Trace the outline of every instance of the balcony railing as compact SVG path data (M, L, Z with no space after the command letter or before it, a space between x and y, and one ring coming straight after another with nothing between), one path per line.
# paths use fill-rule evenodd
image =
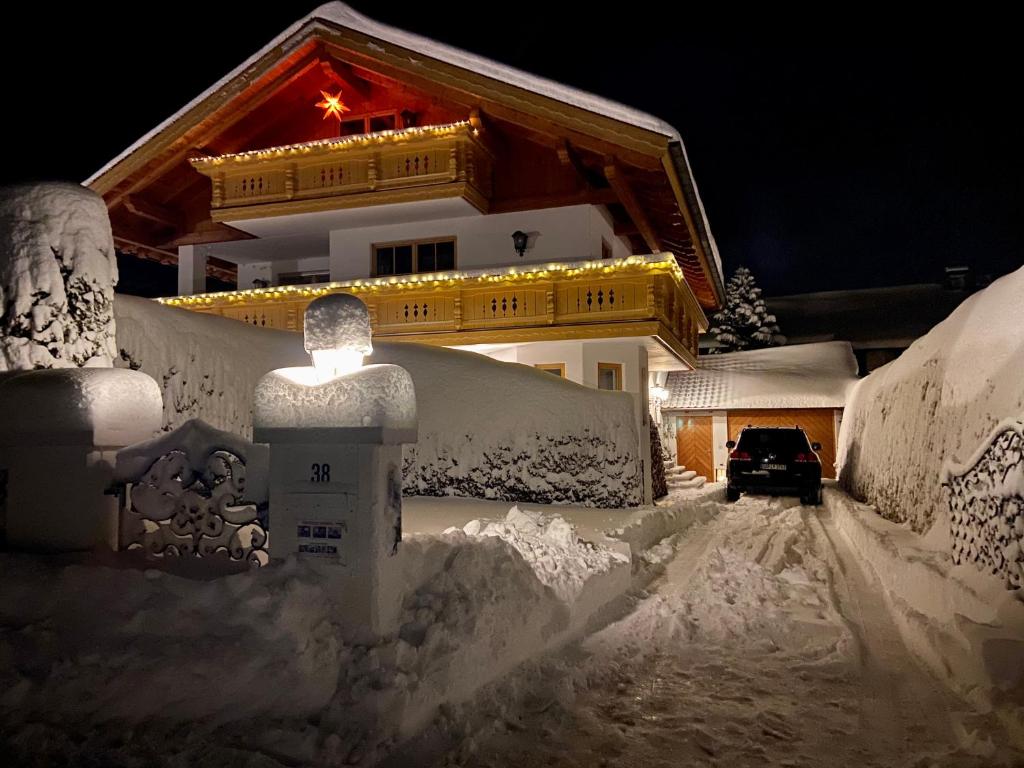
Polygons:
M368 305L374 337L394 341L412 341L450 346L468 344L656 335L680 360L695 365L698 334L707 328L707 321L671 253L621 259L549 264L526 268L515 267L382 278L306 286L289 286L161 299L166 304L238 320L261 327L301 331L304 310L311 300L325 293L345 292L357 295Z
M476 128L468 121L332 139L233 154L192 159L192 166L212 180L211 216L216 221L436 197L462 196L482 211L487 209L492 187L492 157L481 142Z

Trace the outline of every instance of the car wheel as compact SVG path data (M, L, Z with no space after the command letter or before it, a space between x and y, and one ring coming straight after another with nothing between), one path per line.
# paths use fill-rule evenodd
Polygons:
M738 500L740 496L740 491L732 487L727 487L726 492L726 497L728 502L734 502Z

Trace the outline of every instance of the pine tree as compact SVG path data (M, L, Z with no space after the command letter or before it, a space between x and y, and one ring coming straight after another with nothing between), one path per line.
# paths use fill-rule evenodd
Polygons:
M715 338L717 345L710 353L721 353L763 348L785 344L786 339L781 334L774 315L768 311L766 304L750 270L740 266L726 285L726 303L724 308L713 316L713 324L709 331Z

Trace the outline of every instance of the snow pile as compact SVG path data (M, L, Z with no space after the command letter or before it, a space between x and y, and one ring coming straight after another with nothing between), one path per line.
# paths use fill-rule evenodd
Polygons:
M908 523L919 533L938 523L940 532L948 530L949 521L942 484L944 463L960 464L977 452L993 429L1005 418L1019 418L1024 411L1024 389L1021 385L1021 373L1024 369L1024 268L1001 278L960 305L948 318L911 346L898 359L870 374L854 388L844 414L837 460L841 484L854 495L873 504L885 518Z
M414 382L420 441L405 449L404 490L407 495L466 496L514 502L571 503L602 507L635 506L643 501L642 468L632 398L628 393L596 391L519 364L503 363L473 353L414 344L380 342L365 362L395 364L407 370ZM309 364L301 334L252 327L240 322L169 307L150 301L119 295L116 304L119 346L123 363L142 370L163 384L165 431L197 416L215 427L248 437L252 434L253 394L259 379L270 370Z
M872 507L858 503L835 489L826 489L825 505L836 525L878 579L888 608L908 647L932 672L982 711L994 710L1017 740L1024 744L1024 603L995 580L987 577L972 567L953 565L944 547L935 550L933 541L878 516Z
M670 396L661 410L684 409L801 408L840 408L845 405L848 393L856 383L857 365L851 346L846 342L827 342L731 353L702 357L697 370L686 372L670 372L666 385Z
M80 185L61 183L15 185L0 190L0 371L91 366L110 367L115 356L113 304L114 288L118 278L115 250L106 206L99 196Z
M338 607L339 586L330 572L293 560L211 581L188 580L162 572L75 565L0 554L0 659L0 744L5 752L47 763L101 756L117 764L155 752L188 762L199 757L226 765L229 746L271 756L285 764L369 762L418 732L437 715L439 706L468 700L480 687L571 637L575 623L572 617L591 580L624 569L626 580L603 589L602 605L628 587L628 561L582 543L557 519L514 515L506 535L417 536L406 539L394 560L405 594L397 635L369 644L358 627L348 625ZM562 557L569 579L548 559ZM174 734L193 733L183 741Z
M561 601L571 604L578 599L587 581L596 574L606 572L618 566L625 565L628 571L629 557L578 538L574 527L559 515L549 515L542 512L521 510L514 505L502 521L476 519L466 524L461 531L470 536L496 537L510 544L532 568L541 582L552 589Z
M1024 422L1010 420L997 427L974 456L961 466L947 464L944 483L948 498L954 563L971 562L1005 579L1008 588L1016 589L1024 585Z

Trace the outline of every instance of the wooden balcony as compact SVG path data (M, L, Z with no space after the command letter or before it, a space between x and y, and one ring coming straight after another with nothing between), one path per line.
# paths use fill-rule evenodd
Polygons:
M191 160L192 166L212 180L211 218L216 222L398 202L460 196L486 213L492 190L492 157L480 140L477 129L468 121L449 124L382 132Z
M411 341L445 346L624 337L651 337L675 359L692 367L696 364L698 334L707 329L707 321L671 253L612 260L546 264L525 268L507 268L371 279L311 286L290 286L160 299L165 304L239 320L256 326L301 331L305 306L324 293L343 292L358 295L369 307L374 338L391 341Z

